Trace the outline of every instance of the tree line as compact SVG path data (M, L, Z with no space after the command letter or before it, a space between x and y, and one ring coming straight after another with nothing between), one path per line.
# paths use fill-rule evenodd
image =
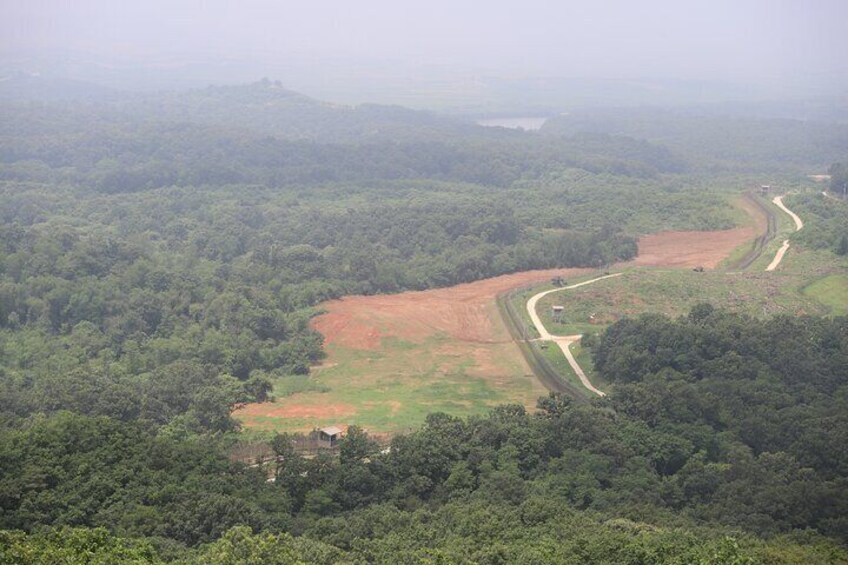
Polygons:
M493 563L525 559L562 562L640 561L659 554L663 561L723 563L733 559L790 563L799 558L824 563L845 558L847 491L845 386L848 381L848 318L776 318L756 320L698 305L684 318L675 320L653 314L613 324L594 347L598 371L614 385L608 397L587 405L556 394L539 400L537 412L506 404L485 415L464 419L433 413L421 429L394 439L382 453L362 429L351 427L337 456L300 457L288 435L278 435L271 444L277 456L273 483L262 469L231 462L224 455L225 440L172 436L145 424L64 412L40 418L0 436L2 528L31 531L46 525L110 530L58 530L53 534L6 538L50 550L66 538L93 536L107 550L145 551L159 559L199 559L212 555L279 555L280 562L385 562L399 558Z

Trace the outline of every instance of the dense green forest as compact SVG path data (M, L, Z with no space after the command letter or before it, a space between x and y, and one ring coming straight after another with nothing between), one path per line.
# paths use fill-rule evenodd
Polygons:
M98 101L0 102L0 563L113 562L259 563L542 562L581 563L821 563L847 561L845 414L848 323L844 318L750 320L701 306L681 321L654 316L616 323L594 348L599 372L616 386L608 398L587 405L557 396L541 399L536 414L511 405L465 420L434 413L420 431L394 438L388 453L352 427L337 456L298 457L286 435L272 441L278 456L270 483L267 469L235 462L228 455L240 432L230 413L239 404L268 398L273 376L305 374L323 356L321 337L308 327L321 302L330 298L445 286L528 269L602 265L635 257L637 235L662 229L717 229L735 225L728 198L751 181L731 175L740 163L699 157L681 147L607 132L526 133L481 128L458 120L391 107L336 108L267 83L152 95L111 94ZM818 213L802 243L839 252L845 224L843 211L798 198L798 204ZM763 169L809 139L795 124L783 130L786 146L775 152L770 124L750 123L755 150L742 154ZM799 174L825 157L809 150L779 169ZM707 138L705 153L717 155L726 139Z
M733 222L722 194L698 195L698 181L677 176L656 176L656 170L677 167L665 150L624 138L576 138L557 146L535 137L482 145L463 137L446 144L320 144L271 138L243 130L222 130L203 125L145 120L113 108L109 118L98 117L87 103L69 108L66 103L8 107L0 141L2 244L0 251L0 368L3 372L1 418L10 422L63 409L161 425L178 434L233 430L228 410L240 403L267 397L271 375L304 374L321 356L321 340L307 325L318 302L343 295L434 288L522 270L571 266L595 266L635 256L635 234L663 227L729 227ZM620 172L575 167L588 152L593 163L618 162L627 147L637 148ZM261 83L236 90L249 108L255 96L278 96L273 85ZM475 174L462 164L474 163Z
M542 131L553 136L572 135L578 132L624 135L646 140L667 147L695 168L716 172L724 170L767 173L786 172L807 167L807 174L824 173L830 164L843 157L848 151L848 125L788 118L779 119L724 113L720 109L611 108L607 109L583 109L547 120Z
M211 559L212 555L278 555L279 562L419 562L425 558L486 563L540 561L570 563L593 562L838 562L848 557L835 543L848 540L848 454L846 387L848 364L848 320L777 317L764 322L715 310L704 303L677 321L653 314L613 325L596 346L597 369L616 386L605 400L588 406L556 395L541 400L534 415L517 406L502 406L487 416L463 420L440 414L431 415L422 430L394 438L387 453L378 454L365 433L353 427L342 443L339 457L300 458L286 435L271 442L278 457L274 483L267 483L262 471L229 462L214 441L169 438L144 425L66 413L41 418L2 436L4 528L35 530L38 525L102 526L125 540L82 530L34 535L32 543L46 553L63 546L62 540L93 536L106 551L147 552L162 558ZM230 530L243 523L254 531L286 531L298 538L252 536L249 530ZM191 554L182 548L218 539L222 539Z

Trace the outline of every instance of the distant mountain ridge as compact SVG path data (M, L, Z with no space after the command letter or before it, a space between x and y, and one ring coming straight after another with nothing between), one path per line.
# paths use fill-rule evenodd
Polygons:
M214 86L132 101L134 107L144 113L154 110L161 111L161 118L183 120L204 124L245 128L284 139L326 142L345 142L392 138L408 139L412 137L428 139L483 131L476 126L428 112L409 109L404 107L369 104L349 106L324 102L284 88L279 82L263 80L251 84L228 86Z
M283 87L280 82L265 79L252 83L153 93L121 92L84 82L18 73L0 82L0 101L11 104L53 103L60 104L75 104L75 112L81 103L91 105L87 112L110 121L130 119L182 122L249 130L281 139L339 143L394 139L404 141L445 139L459 135L477 135L487 138L509 136L509 132L501 132L483 128L461 120L403 107L368 104L349 106L321 101Z

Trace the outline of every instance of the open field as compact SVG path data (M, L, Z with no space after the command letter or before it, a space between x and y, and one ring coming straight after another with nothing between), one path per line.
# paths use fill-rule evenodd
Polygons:
M514 343L460 344L446 334L437 334L417 343L390 338L383 339L379 351L331 345L327 348L330 362L316 370L311 377L327 391L304 391L285 397L277 397L276 402L250 405L237 414L248 428L307 431L319 426L334 424L360 424L374 432L397 432L407 430L421 423L428 413L436 411L467 415L486 412L491 407L506 402L517 402L532 407L545 390L525 365Z
M328 359L304 382L287 377L275 384L275 402L248 405L234 414L250 430L306 431L328 424L359 424L374 432L398 432L418 426L430 412L441 411L460 416L485 412L493 406L507 402L533 407L538 397L547 392L530 369L496 309L496 296L511 289L548 281L556 275L570 280L594 274L589 269L558 269L518 273L443 289L387 295L347 297L322 304L325 313L315 318L312 325L325 336ZM639 239L639 259L616 268L639 266L674 267L714 266L756 233L754 225L712 232L666 232ZM572 351L585 362L585 356L575 344Z
M530 408L547 391L534 376L500 318L495 301L497 295L512 288L546 280L554 276L575 276L584 270L560 269L513 274L444 289L388 295L348 297L323 304L326 313L314 319L314 327L325 336L328 360L309 377L322 390L310 390L276 398L274 403L251 404L235 413L247 428L307 431L317 426L340 423L362 425L373 431L398 432L421 424L428 413L439 411L462 415L486 412L490 407L507 402L520 403Z
M678 268L692 268L700 266L709 269L715 268L734 251L754 238L758 233L753 225L712 232L671 231L643 236L639 241L639 254L630 264L637 266L671 267Z
M430 412L441 411L460 416L483 413L492 406L507 402L533 407L537 398L547 392L526 362L497 309L496 296L521 287L511 298L521 312L529 296L550 287L550 278L560 275L572 284L604 274L588 269L558 269L518 273L443 289L387 295L348 297L321 305L326 312L313 320L313 327L324 335L328 359L308 377L283 377L274 384L275 402L249 405L235 413L249 431L306 431L328 424L359 424L376 433L394 433L418 426ZM744 201L736 203L751 217L747 226L714 232L665 232L640 238L638 259L610 267L624 275L542 298L537 309L548 331L557 335L596 333L620 318L654 311L674 316L686 314L693 304L704 302L757 316L778 314L837 314L844 303L844 276L848 261L834 260L831 254L792 247L777 272L762 272L773 256L776 240L767 244L763 253L745 272L713 271L741 249L747 254L753 240L767 225L767 216ZM565 387L579 390L579 382L558 347L550 346L540 351L562 376ZM592 368L590 352L575 342L570 349L591 381L603 389ZM778 238L794 229L791 218L780 212L777 226ZM565 306L564 318L557 321L550 316L553 303ZM691 271L696 266L706 267L706 272Z
M837 315L848 315L848 275L844 274L833 274L818 280L803 288L803 294L830 308L832 314Z
M845 285L848 261L823 251L814 251L794 246L777 271L765 272L758 269L744 272L709 271L701 273L685 270L628 269L623 276L601 281L596 284L546 296L539 301L538 312L542 321L551 333L559 335L598 333L619 319L651 312L674 316L685 315L692 306L700 302L709 302L716 306L759 317L778 314L799 315L835 315L844 313L848 303ZM565 306L563 315L555 319L551 309L553 305ZM545 288L541 286L526 292L528 296Z

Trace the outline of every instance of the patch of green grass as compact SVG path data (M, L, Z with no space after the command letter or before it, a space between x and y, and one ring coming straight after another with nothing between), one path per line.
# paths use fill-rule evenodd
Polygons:
M272 393L274 396L285 397L304 392L318 392L322 393L331 391L326 385L321 385L308 375L288 375L279 377L272 380L273 388Z
M547 329L554 335L571 335L603 332L607 326L624 317L634 317L644 313L659 313L674 317L685 315L696 303L709 302L715 306L759 317L777 314L827 314L828 309L811 297L797 291L829 269L822 262L823 258L798 249L794 255L795 267L770 273L762 272L729 273L718 271L699 273L684 270L668 271L649 269L634 269L617 278L608 279L583 287L550 294L539 301L537 310ZM565 306L562 315L555 318L551 308L554 304Z
M513 344L493 343L459 344L449 335L435 335L419 343L395 339L383 339L379 351L358 350L332 344L328 346L329 362L307 378L309 385L297 390L287 382L294 394L283 396L275 385L275 402L260 406L258 413L240 417L247 428L281 431L307 431L315 427L336 424L359 425L373 432L405 432L420 426L431 412L442 412L463 417L485 413L501 403L520 403L531 408L545 391L523 364L520 355L507 349ZM484 370L479 366L481 358L496 369Z
M829 308L832 315L848 315L848 275L840 274L833 274L820 279L810 284L803 288L803 294L810 297Z
M578 364L592 384L597 388L606 391L609 384L596 373L592 356L592 349L584 347L578 342L571 345L571 350Z
M540 343L537 345L545 358L549 361L561 376L569 383L588 397L589 391L583 385L578 377L571 367L559 346L553 342L546 342L546 348Z
M595 398L595 394L586 389L572 368L561 349L555 342L547 342L547 347L542 348L541 344L537 344L544 356L554 367L564 379L587 397ZM597 388L604 390L606 386L605 382L598 378L595 372L590 350L581 346L579 342L571 344L570 349L577 362L590 382Z

